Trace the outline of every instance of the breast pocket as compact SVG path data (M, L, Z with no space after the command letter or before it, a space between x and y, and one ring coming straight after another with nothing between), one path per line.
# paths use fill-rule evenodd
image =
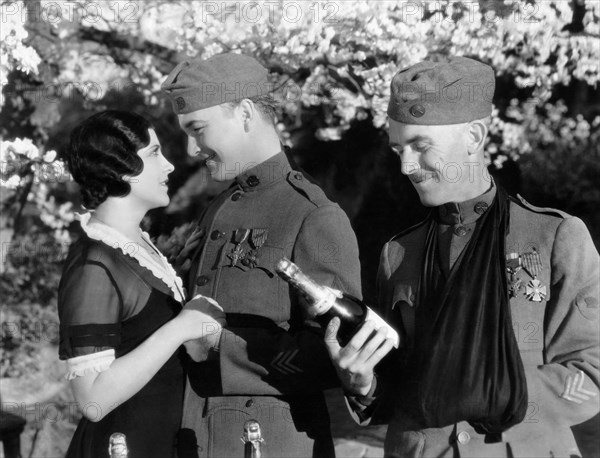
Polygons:
M248 253L233 266L229 263L223 267L219 278L219 291L217 301L224 306L229 313L240 313L260 315L277 322L288 320L290 303L287 283L280 279L275 270L276 263L284 256L284 249L268 245L263 246Z

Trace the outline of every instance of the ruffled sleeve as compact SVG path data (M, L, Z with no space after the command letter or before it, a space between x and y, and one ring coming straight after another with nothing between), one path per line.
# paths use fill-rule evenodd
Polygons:
M66 360L67 370L65 377L67 380L71 380L77 377L87 375L96 372L98 373L107 370L115 359L115 353L114 349L105 350L81 356L72 358Z
M67 266L60 283L58 303L60 323L60 335L59 358L67 361L67 378L71 379L94 371L99 372L106 370L115 358L115 348L121 343L121 320L122 300L118 287L108 269L100 262L87 260L79 265Z

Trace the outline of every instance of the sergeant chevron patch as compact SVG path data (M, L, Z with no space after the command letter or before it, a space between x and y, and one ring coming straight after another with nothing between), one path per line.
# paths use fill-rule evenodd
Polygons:
M270 364L273 368L280 372L284 374L289 375L296 373L300 373L304 371L295 365L291 362L297 354L299 350L295 349L279 353L273 360Z
M597 395L597 393L584 389L583 386L585 375L583 371L579 370L576 374L570 373L565 380L565 388L560 397L569 401L579 404L589 400Z

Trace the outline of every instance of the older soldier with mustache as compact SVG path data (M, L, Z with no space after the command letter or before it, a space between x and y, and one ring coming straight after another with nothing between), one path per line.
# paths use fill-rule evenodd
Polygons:
M399 71L392 80L392 96L388 106L390 147L401 159L401 172L409 177L423 204L433 210L425 221L395 236L383 247L377 280L381 313L403 335L403 345L378 365L391 346L383 333L366 324L344 349L333 339L327 339L328 350L348 395L348 403L356 420L363 424L389 423L385 445L386 457L537 457L580 456L570 428L598 413L599 355L598 299L599 257L583 221L558 210L536 207L519 198L512 198L485 173L484 146L488 135L495 75L490 67L472 59L456 57L443 62L422 62ZM335 332L338 320L331 320L330 331Z

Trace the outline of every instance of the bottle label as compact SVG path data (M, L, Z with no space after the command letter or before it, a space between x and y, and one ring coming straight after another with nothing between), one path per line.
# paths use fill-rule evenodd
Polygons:
M375 312L371 308L367 307L367 313L366 320L370 320L370 321L374 322L376 330L383 328L387 328L387 338L392 339L395 348L399 348L399 337L398 333Z
M310 307L314 314L316 316L325 314L333 305L336 299L343 297L341 291L326 286L322 288L323 290L323 296L316 302L310 306Z

